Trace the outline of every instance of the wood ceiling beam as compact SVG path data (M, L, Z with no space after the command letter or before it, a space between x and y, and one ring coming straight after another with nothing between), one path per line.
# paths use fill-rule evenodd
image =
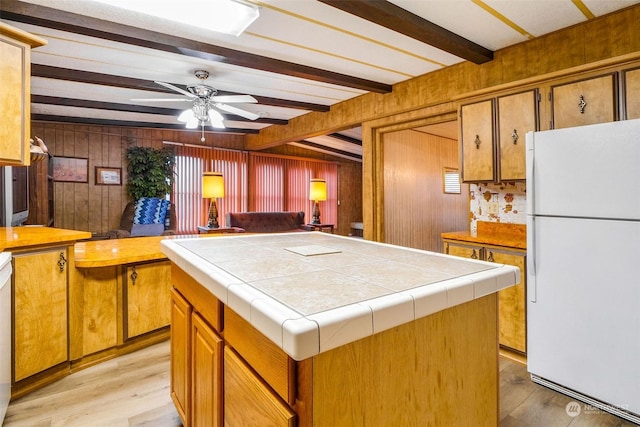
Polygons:
M178 109L116 103L69 98L39 95L31 95L31 104L38 104L65 106L116 111L172 116L177 116L184 110ZM224 113L225 120L230 121L252 122L284 125L288 124L288 120L269 118L259 118L255 120L251 120L240 116Z
M107 126L115 126L143 128L166 129L172 129L189 131L194 132L200 132L200 129L185 129L184 124L177 123L172 124L152 122L130 121L107 119L80 117L60 116L48 114L32 114L31 121L56 122L94 125ZM258 129L227 128L223 130L207 127L204 132L209 133L254 134L260 133Z
M175 95L174 91L147 80L113 75L49 66L37 64L32 64L31 71L32 77L47 78L91 84L157 92L160 93L169 93ZM255 96L259 104L288 108L295 108L303 110L312 111L325 112L330 110L330 106L319 104L301 102L267 97ZM218 95L230 95L235 93L219 91ZM177 84L173 85L186 89L183 85Z
M493 52L479 45L406 10L386 0L318 0L321 2L389 29L425 43L477 64L484 63L493 60Z
M391 92L391 85L325 70L231 49L152 31L33 4L12 0L1 0L0 7L3 19L30 24L113 41L187 56L202 58L210 61L230 64L289 76L358 89L368 92L383 93Z

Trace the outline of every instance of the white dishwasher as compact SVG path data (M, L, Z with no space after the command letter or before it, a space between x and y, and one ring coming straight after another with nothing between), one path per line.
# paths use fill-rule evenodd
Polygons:
M11 258L11 253L0 253L0 426L3 422L10 399L11 391L11 285L11 275L12 271Z

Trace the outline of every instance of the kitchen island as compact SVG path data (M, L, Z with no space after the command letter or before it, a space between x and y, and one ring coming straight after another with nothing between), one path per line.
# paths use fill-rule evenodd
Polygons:
M314 232L220 237L216 239L162 240L162 250L172 262L172 397L185 425L207 422L231 425L281 425L320 426L357 425L450 426L455 425L494 426L498 424L498 357L497 292L520 281L517 268L322 233Z

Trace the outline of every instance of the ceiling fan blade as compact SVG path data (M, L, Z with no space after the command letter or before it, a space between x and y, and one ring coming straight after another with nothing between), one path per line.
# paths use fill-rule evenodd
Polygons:
M180 102L184 101L193 102L193 100L191 99L179 98L132 98L131 101L150 102Z
M254 113L231 106L225 104L215 103L215 107L219 109L251 120L255 120L260 117L259 115Z
M213 102L220 103L257 103L258 101L253 97L249 95L222 95L220 96L212 96L211 99Z
M172 84L159 81L153 81L156 83L167 88L182 94L191 98L193 98L196 96L191 93L176 86L172 85Z

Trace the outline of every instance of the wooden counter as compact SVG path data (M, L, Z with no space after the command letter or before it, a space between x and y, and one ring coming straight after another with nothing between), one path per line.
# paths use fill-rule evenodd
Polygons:
M8 251L36 246L51 245L88 239L92 236L90 232L37 226L32 227L28 226L20 227L0 227L0 251Z

